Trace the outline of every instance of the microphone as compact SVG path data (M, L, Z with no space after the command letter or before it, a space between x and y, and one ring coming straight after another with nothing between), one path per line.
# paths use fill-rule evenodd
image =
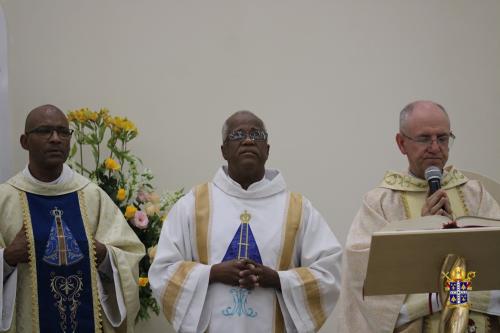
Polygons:
M442 176L441 169L435 166L429 166L425 171L425 178L427 181L429 185L429 195L431 195L435 192L441 188L441 178Z

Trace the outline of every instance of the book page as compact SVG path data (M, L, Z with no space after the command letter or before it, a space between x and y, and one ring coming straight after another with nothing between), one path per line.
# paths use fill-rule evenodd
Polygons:
M457 225L460 227L500 227L500 220L498 219L474 216L462 216L458 218L457 219Z
M443 229L444 225L451 222L449 218L439 215L435 215L433 216L427 216L413 219L397 221L390 223L375 233L376 234L398 233L399 232L440 230L452 230L455 228ZM463 216L456 219L457 226L460 228L483 227L495 227L500 228L500 220L496 219L473 216Z
M450 222L449 218L439 215L432 216L428 216L412 219L398 221L392 222L387 225L378 231L380 232L398 231L421 230L435 230L442 229L444 224Z

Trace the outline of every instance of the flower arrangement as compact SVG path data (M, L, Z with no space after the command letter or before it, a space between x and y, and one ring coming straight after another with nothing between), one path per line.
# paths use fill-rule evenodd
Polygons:
M140 309L136 320L145 320L150 318L150 310L159 315L159 306L153 296L149 286L147 274L155 253L163 221L169 209L183 194L182 189L173 193L156 194L152 182L154 178L149 168L139 173L138 166L142 164L141 160L127 149L127 144L138 135L138 131L134 123L126 118L111 116L108 109L101 109L97 112L86 108L70 111L67 115L70 125L74 130L75 141L71 149L68 162L75 170L88 177L104 190L114 201L121 210L134 231L146 247L148 254L139 263L139 284ZM92 153L91 162L84 161L89 156L83 151L88 149Z

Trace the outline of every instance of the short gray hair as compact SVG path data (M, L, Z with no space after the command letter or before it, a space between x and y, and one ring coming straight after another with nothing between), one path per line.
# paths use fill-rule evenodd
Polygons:
M410 103L403 108L400 112L399 123L399 130L401 131L406 125L406 123L409 117L417 104L423 102L421 101L416 101L411 103ZM449 117L447 112L443 106L439 104L434 102L430 102L442 110L449 120Z
M241 115L248 115L253 117L259 120L262 124L262 129L267 133L266 127L264 121L263 123L262 119L257 116L252 112L247 110L241 110L234 113L225 120L223 124L221 133L222 135L222 141L224 142L227 137L229 133L229 127L228 123L230 119L236 116Z

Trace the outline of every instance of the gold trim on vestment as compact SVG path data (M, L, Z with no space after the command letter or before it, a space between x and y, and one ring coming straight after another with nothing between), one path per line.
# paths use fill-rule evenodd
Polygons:
M283 240L281 248L281 256L278 267L278 270L285 270L290 268L292 259L293 250L295 245L296 235L300 226L302 218L302 197L299 193L295 193L291 192L289 198L287 213L287 217Z
M457 190L460 200L464 209L464 216L468 216L469 214L469 210L466 204L464 194L461 187L460 186ZM460 216L455 216L458 217Z
M173 319L175 318L175 314L177 302L183 288L185 282L189 274L192 270L198 263L187 261L183 261L185 262L181 262L177 270L168 281L162 298L163 310L165 316L168 321L173 324Z
M407 192L402 191L401 194L401 198L403 205L405 215L406 219L410 219L412 217L410 217L411 215L409 203L408 204Z
M210 211L210 193L209 184L205 183L197 186L195 190L195 210L196 232L196 237L197 247L199 262L203 264L208 264L208 236L211 216Z
M208 264L208 252L209 234L211 218L211 196L209 184L205 183L197 186L195 190L195 210L196 232L196 238L199 262L204 264ZM279 270L286 270L290 268L292 263L292 257L297 233L301 223L302 217L302 196L298 193L290 193L287 206L285 228L282 234L282 239L280 259L277 268ZM163 303L164 313L167 319L171 322L174 317L175 305L183 283L193 266L185 268L181 266L167 284L163 298ZM285 332L284 320L277 297L275 300L275 309L274 332L278 333ZM174 286L171 282L175 283Z
M34 236L31 222L31 218L26 193L22 191L18 191L19 195L23 212L23 224L25 229L28 246L29 264L31 275L32 301L32 330L34 333L38 332L39 328L39 323L38 290L37 279L36 256Z
M291 267L293 250L295 246L296 235L300 226L302 218L302 198L301 194L291 192L287 199L285 228L282 234L282 240L279 261L277 268L279 270L286 270ZM275 327L274 332L278 333L285 332L285 327L284 320L277 297L275 303L276 304L275 319L274 327Z
M274 327L273 332L276 333L285 333L285 327L283 315L280 306L279 301L277 297L275 297L275 314Z
M400 191L419 192L427 192L428 188L428 184L426 180L417 178L408 174L392 171L387 171L379 187ZM452 188L463 184L467 182L468 178L459 171L451 166L444 168L445 173L440 185L444 189Z
M90 231L90 226L84 192L80 190L77 192L78 196L81 214L86 235L88 243L89 263L91 274L92 293L93 301L94 322L95 326L95 332L102 332L102 321L101 308L97 285L97 276L98 278L97 266L96 249L94 236Z
M401 197L402 199L406 217L410 219L421 217L421 211L427 197L427 192L401 192ZM454 188L449 188L445 190L449 199L453 215L454 218L462 216L467 215L469 211L463 198L463 194L460 188L456 187Z
M321 302L321 294L317 280L313 274L308 268L304 267L299 267L294 270L303 282L303 288L306 298L309 312L314 321L316 331L320 328L326 320L326 316L323 309Z

